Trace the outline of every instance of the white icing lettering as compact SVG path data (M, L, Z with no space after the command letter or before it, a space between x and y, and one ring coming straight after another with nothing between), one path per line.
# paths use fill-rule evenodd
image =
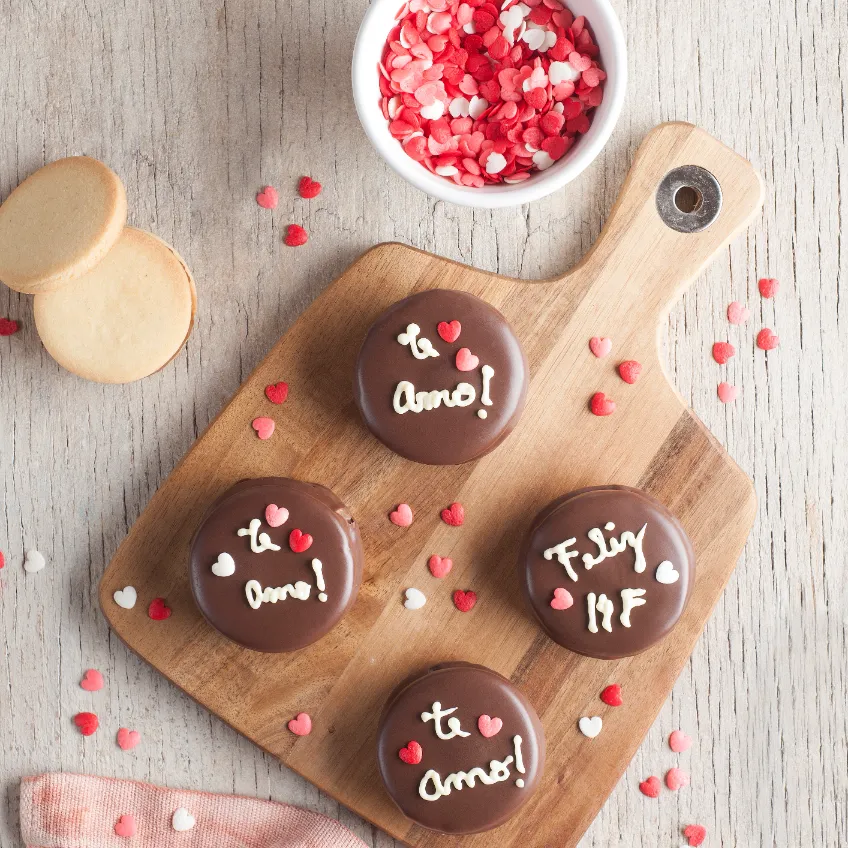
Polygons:
M488 774L482 767L476 767L467 772L461 771L448 775L443 781L437 771L431 769L426 772L419 785L419 794L424 800L435 801L442 797L450 795L453 789L460 791L466 786L474 788L477 780L486 785L492 785L508 780L510 776L509 766L513 763L513 756L507 756L503 761L495 760L490 761ZM432 784L432 790L428 790L428 784Z
M524 774L526 771L524 766L521 748L522 742L522 737L516 734L513 738L516 768L519 773Z
M544 559L551 560L555 554L560 563L563 565L569 577L575 582L579 579L569 561L579 555L579 551L569 551L570 546L576 543L576 538L572 538L544 551Z
M598 633L598 629L596 619L596 594L592 592L587 594L588 616L589 621L588 626L588 630L593 634Z
M443 404L448 407L464 407L473 403L476 398L476 391L472 385L466 382L460 382L451 393L448 389L415 392L415 386L411 382L404 380L397 384L393 399L393 408L396 413L401 414L408 412L418 413L427 410L435 409Z
M601 627L608 632L612 632L612 616L614 613L614 604L605 594L601 594L598 599L597 604L597 609L602 615Z
M491 380L495 373L493 368L488 365L483 365L481 369L482 379L482 385L481 402L487 406L492 406L492 401L490 397L490 388Z
M267 550L279 551L281 547L271 542L270 538L266 532L260 533L258 532L261 525L261 520L257 518L250 521L248 528L242 528L237 531L237 535L241 537L246 536L250 536L250 544L252 552L256 553L260 553Z
M318 598L319 602L326 602L328 597L325 591L326 587L323 575L323 568L322 563L318 558L314 558L311 563L316 579L316 586L319 591Z
M621 591L622 605L622 611L620 615L620 621L623 626L628 628L631 626L630 615L632 609L647 604L643 597L646 593L646 589L638 588L636 589L625 589Z
M434 702L432 706L432 712L425 712L420 715L423 722L433 721L435 726L435 730L438 737L443 740L449 740L457 736L466 737L471 734L461 729L460 720L456 717L452 717L447 720L447 725L450 731L448 734L442 730L441 722L442 718L451 714L458 709L455 707L443 710L440 702Z
M638 573L645 572L646 564L642 546L647 524L644 524L636 535L631 531L624 531L619 538L611 537L607 549L607 541L603 534L601 528L594 528L588 531L587 536L598 547L598 554L594 557L589 553L582 555L582 562L587 570L608 558L615 556L625 550L629 545L635 552L634 570ZM607 530L615 529L615 525L611 521L604 525Z
M297 581L294 585L290 584L280 587L268 587L264 589L258 580L252 579L245 584L245 595L250 606L254 609L259 609L263 603L270 603L275 604L279 601L284 600L289 596L299 600L309 600L311 589L311 585L303 581Z
M436 357L440 355L433 347L430 341L424 337L418 338L420 331L420 327L414 323L407 325L406 332L398 334L397 341L404 346L408 345L413 355L417 359L421 360L431 357Z

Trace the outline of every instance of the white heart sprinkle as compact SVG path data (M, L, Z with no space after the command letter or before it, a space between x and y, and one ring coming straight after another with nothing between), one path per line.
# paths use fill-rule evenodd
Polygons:
M186 808L180 807L174 811L172 818L172 826L175 831L180 832L190 831L196 824L196 819Z
M444 114L445 106L441 100L436 99L428 106L421 107L420 116L428 120L438 120Z
M114 593L113 597L116 603L119 606L130 611L135 606L137 599L137 594L136 589L132 586L127 586L122 590L118 590Z
M228 553L222 552L218 557L217 561L210 567L214 575L221 577L227 577L232 575L235 571L235 562L232 556Z
M676 583L680 576L679 572L675 570L673 565L670 561L666 560L660 563L655 572L655 578L660 584L670 585Z
M476 120L481 117L484 111L488 108L489 104L486 99L475 95L472 98L469 105L469 116Z
M558 36L556 32L549 30L545 32L545 40L540 48L540 52L546 52L556 44Z
M602 729L602 719L600 716L588 717L583 716L579 721L579 728L581 733L588 738L594 738L598 736Z
M400 98L398 96L394 96L389 100L387 104L387 108L389 115L390 119L394 120L396 118L398 110L401 104Z
M557 61L552 61L548 70L548 74L551 84L557 85L563 82L574 82L582 75L577 71L567 62Z
M449 108L449 112L453 118L465 117L469 116L469 109L470 103L467 98L459 96L452 99Z
M543 150L540 150L534 153L532 158L534 163L538 168L540 170L545 170L553 165L554 161L547 152Z
M473 21L469 21L468 23L463 26L463 31L468 34L476 34L476 28Z
M45 567L46 563L45 557L38 550L31 550L26 553L26 556L24 566L25 571L29 573L35 573L41 570Z
M487 158L485 169L488 174L498 174L505 168L507 163L505 157L501 154L492 151Z
M422 608L426 602L426 596L421 591L416 588L408 588L405 593L406 600L404 601L404 605L407 609L414 610Z
M521 37L531 50L538 50L543 44L545 40L545 31L538 29L527 29Z
M448 177L453 176L458 173L458 169L454 165L435 166L435 173L441 176Z

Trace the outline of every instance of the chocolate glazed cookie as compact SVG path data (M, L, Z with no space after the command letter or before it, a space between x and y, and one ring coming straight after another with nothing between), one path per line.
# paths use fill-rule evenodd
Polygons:
M207 511L191 544L190 579L195 601L209 623L227 637L251 649L268 652L292 651L317 641L335 625L354 602L361 581L363 556L358 529L344 504L326 487L284 478L265 478L241 481L232 487Z
M524 805L538 786L544 768L545 744L542 726L532 705L510 681L484 666L458 662L441 664L401 683L388 698L378 728L378 765L388 793L405 815L424 827L445 833L464 834L484 831L502 824Z
M663 505L639 489L622 486L603 486L577 490L554 501L537 516L524 543L519 562L525 596L544 630L553 640L575 652L602 659L614 659L640 653L666 636L682 615L694 584L695 560L692 545L680 523Z
M517 424L524 406L529 378L528 363L516 335L500 312L476 296L464 292L433 289L414 295L394 304L370 328L355 364L354 397L364 420L371 432L391 450L414 461L436 465L460 464L477 458L496 448Z

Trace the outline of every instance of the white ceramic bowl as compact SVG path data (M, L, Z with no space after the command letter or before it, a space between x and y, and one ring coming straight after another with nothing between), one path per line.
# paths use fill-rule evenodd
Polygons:
M462 205L484 208L496 208L522 204L547 196L578 176L598 155L610 136L619 116L625 95L627 70L625 39L619 22L609 0L565 0L565 4L577 16L584 14L600 51L600 62L607 75L603 101L595 110L590 129L563 158L546 170L534 174L522 183L490 185L479 188L460 186L445 178L433 174L406 154L397 140L392 137L382 112L378 65L389 32L396 23L395 17L404 0L373 0L361 24L353 54L352 78L354 99L361 123L373 145L392 168L411 184L437 198Z

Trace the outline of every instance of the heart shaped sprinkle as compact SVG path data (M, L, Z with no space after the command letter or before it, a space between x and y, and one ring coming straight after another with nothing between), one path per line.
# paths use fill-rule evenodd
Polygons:
M120 815L120 817L114 826L114 833L120 837L130 838L136 836L137 828L135 817L130 814Z
M592 66L592 61L588 55L583 55L575 51L569 54L568 59L568 64L576 71L583 72L589 70Z
M27 573L36 573L42 570L46 565L46 560L42 553L36 550L31 550L26 553L24 568Z
M601 716L588 717L584 716L578 721L578 726L581 733L588 738L594 738L598 736L602 729L603 722Z
M95 733L99 726L99 720L96 714L89 712L83 712L76 714L73 718L73 722L83 736L90 736Z
M692 739L682 731L678 729L673 731L669 737L668 743L671 750L676 753L682 753L686 751L691 747Z
M572 595L565 589L560 587L554 588L554 594L553 598L550 602L550 606L556 610L566 610L573 606L574 601Z
M2 551L0 551L0 569L2 569L5 565L5 557Z
M277 190L271 186L265 186L261 192L257 193L256 197L256 201L259 206L265 209L273 210L278 206L279 198Z
M149 618L155 621L162 621L168 619L172 614L172 609L167 606L164 598L154 598L151 602L148 608L148 614Z
M219 577L228 577L234 574L236 567L234 559L229 553L223 552L220 553L216 562L212 565L211 570L213 574Z
M461 371L465 372L473 370L479 365L479 358L471 353L471 351L467 348L461 348L457 353L455 358L456 368Z
M478 729L481 735L486 738L490 738L498 734L502 728L503 724L502 719L484 714L478 718Z
M637 360L628 360L620 363L618 367L618 371L620 376L623 381L629 384L634 384L640 377L642 370L642 366Z
M442 521L450 526L458 527L464 523L465 515L463 506L459 502L454 502L448 508L441 510L441 517Z
M294 247L305 245L308 240L308 235L306 231L302 226L295 224L289 224L287 234L284 239L284 242L287 246Z
M735 355L735 349L732 344L725 342L715 342L712 347L712 355L715 361L719 364L725 364L729 359Z
M474 607L477 601L477 596L475 592L471 590L464 591L462 590L456 590L453 595L453 603L460 612L468 612Z
M661 782L657 776L651 776L639 784L640 791L646 796L650 798L656 798L659 796L661 789Z
M736 400L739 391L737 387L726 382L721 382L717 388L717 393L719 398L722 403L728 403Z
M258 417L252 421L252 426L260 440L267 440L272 436L275 428L275 423L273 419L266 417Z
M310 716L306 712L302 712L288 722L288 728L295 736L305 736L310 734L312 729L312 721Z
M684 830L684 836L688 839L688 843L692 848L696 848L702 844L706 837L706 828L701 825L688 825Z
M596 358L602 358L608 355L612 348L612 340L607 337L592 337L589 342L589 348Z
M773 297L778 293L779 287L779 280L772 278L761 278L758 283L759 292L763 298L769 299Z
M287 521L289 517L289 513L288 509L279 507L275 504L270 504L266 507L265 514L265 519L267 524L273 528L279 527Z
M0 337L10 336L16 333L19 329L19 325L17 321L6 318L0 318Z
M622 706L623 702L621 687L619 684L611 684L602 691L600 697L603 702L608 705L614 707Z
M690 777L686 772L679 768L673 767L666 773L665 780L666 785L672 792L690 785Z
M104 686L104 679L101 673L94 669L88 669L84 674L80 682L80 687L84 690L90 692L100 691Z
M406 609L413 610L417 610L423 607L426 603L426 597L419 589L412 587L407 589L406 588L404 605Z
M113 594L113 598L116 604L122 608L128 610L134 609L137 599L137 592L133 586L127 586L122 590L118 590Z
M409 742L406 746L398 751L398 756L405 764L416 765L421 762L423 755L423 750L420 744L414 740Z
M313 543L313 537L307 533L303 533L300 529L294 528L289 535L289 544L292 551L296 553L301 553L307 550Z
M278 405L284 403L288 395L289 388L287 383L282 381L275 384L271 384L265 387L264 393L268 400L273 403Z
M435 554L430 557L428 562L428 566L431 573L435 578L443 578L451 571L453 564L451 558L443 558Z
M193 829L196 823L195 817L191 814L189 810L181 806L174 811L171 822L173 830L177 832L185 832Z
M750 316L750 310L738 301L734 301L727 306L727 315L728 321L732 324L737 325L745 323Z
M680 576L679 572L675 569L672 563L668 560L664 560L658 566L655 573L655 579L660 583L666 585L671 585L677 582Z
M774 349L779 346L779 338L770 328L764 328L758 332L756 343L759 348L766 351Z
M447 343L452 343L456 341L460 335L461 331L461 323L457 320L452 320L449 322L441 321L437 326L437 331L440 337Z
M298 191L301 197L305 199L313 199L319 195L322 189L322 185L308 176L303 176L299 182Z
M610 415L616 410L616 405L614 401L606 396L603 392L598 392L592 396L590 404L591 411L594 415L602 417Z
M129 730L126 728L120 728L117 734L117 745L124 751L129 751L136 747L141 741L140 733L135 730Z
M413 513L409 505L405 503L402 503L397 506L396 510L390 513L389 517L391 522L397 526L405 528L410 526L413 521Z

